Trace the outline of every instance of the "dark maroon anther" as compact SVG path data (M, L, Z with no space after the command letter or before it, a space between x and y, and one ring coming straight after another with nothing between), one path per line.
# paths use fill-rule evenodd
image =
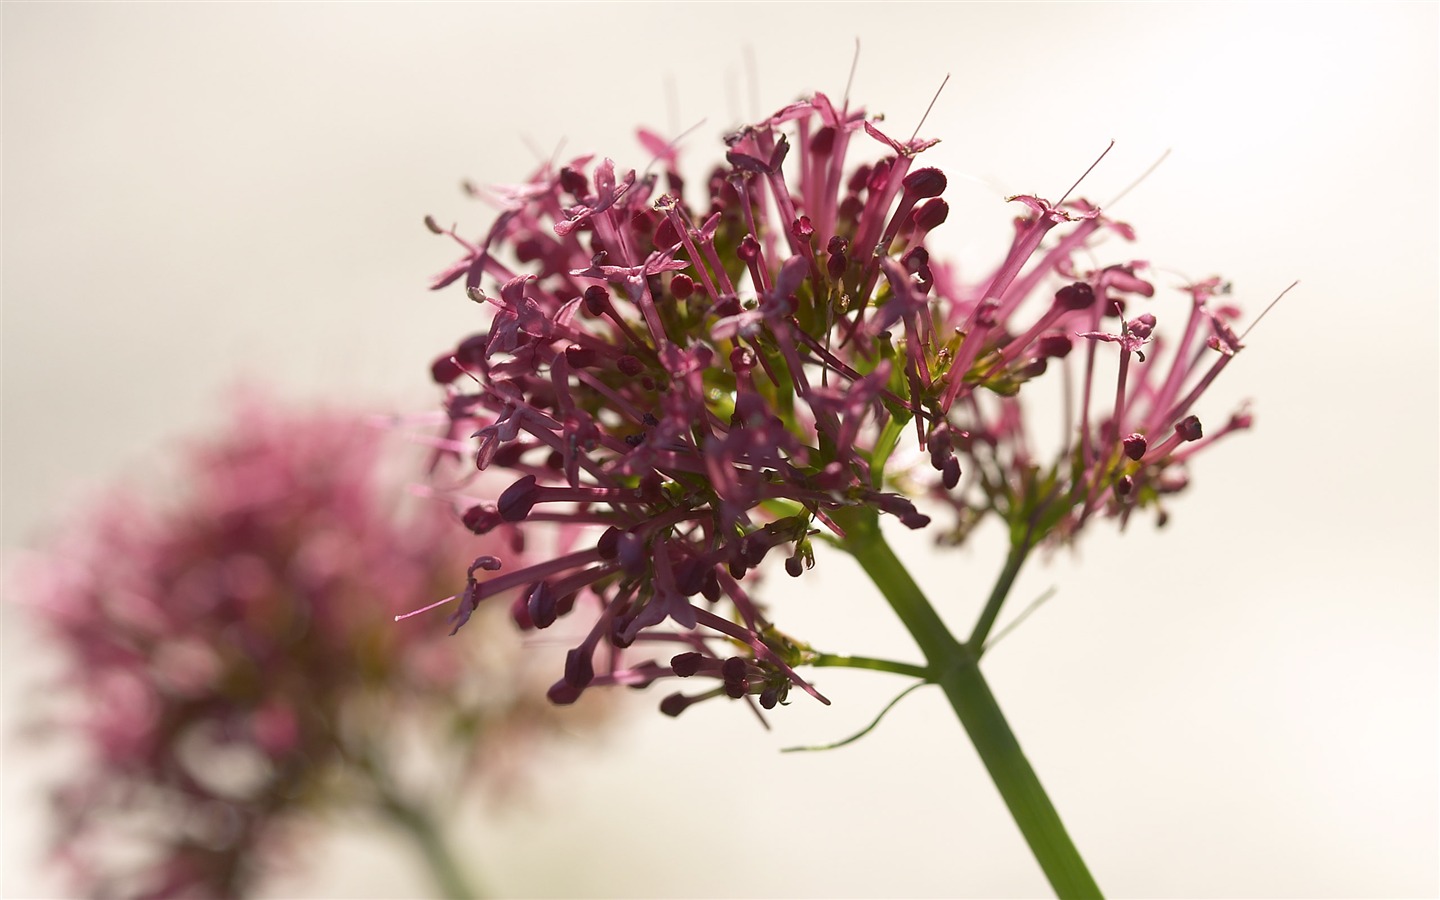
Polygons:
M500 496L497 502L497 509L503 521L512 522L525 520L538 498L535 475L525 475L505 490Z
M1199 440L1203 435L1201 423L1197 416L1190 415L1176 424L1175 431L1183 441L1189 442Z
M523 264L527 264L542 258L544 254L544 248L538 239L528 238L515 243L515 252L517 260Z
M504 521L496 508L482 505L476 505L467 509L462 516L462 521L466 528L477 535L484 535Z
M713 568L707 568L701 589L701 593L707 601L714 603L719 601L722 595L721 587L717 576Z
M646 411L642 416L642 424L648 428L656 427L660 425L660 421L650 412Z
M1037 340L1035 345L1037 353L1044 357L1051 358L1065 358L1073 348L1073 342L1067 334L1051 332L1040 336Z
M942 472L942 483L947 490L954 489L959 482L962 472L959 459L952 456L946 463Z
M695 701L681 693L676 693L667 696L660 702L659 709L663 714L672 717L676 717Z
M562 616L566 615L573 610L575 604L578 596L578 591L572 591L557 600L555 606L556 616Z
M1125 475L1116 480L1114 487L1114 491L1117 496L1122 498L1128 496L1132 491L1134 487L1134 479L1129 475Z
M1147 442L1145 437L1138 433L1132 433L1123 440L1123 449L1126 456L1133 461L1139 461L1145 454L1147 447Z
M589 190L588 179L584 174L566 165L559 173L559 182L562 189L569 193L577 199L582 198Z
M648 236L652 234L656 227L657 222L655 214L647 210L642 210L630 218L630 228L635 235Z
M1089 308L1093 305L1095 298L1094 291L1087 282L1075 282L1057 290L1055 297L1055 302L1062 307L1069 310L1081 310Z
M694 294L695 284L691 277L682 273L677 273L672 278L669 287L670 293L678 300L685 300Z
M542 581L536 584L529 593L527 599L527 611L536 628L543 629L548 627L556 621L558 614L556 599L548 584Z
M785 568L788 575L792 577L799 577L803 572L803 565L800 559L796 555L786 559L785 564Z
M585 308L592 316L599 316L605 314L611 307L611 299L608 290L600 285L592 285L585 290L583 295Z
M453 354L446 353L435 360L431 367L431 377L438 384L451 384L463 375L464 371L453 358Z
M862 164L853 172L846 185L847 190L852 194L857 194L865 188L869 180L872 168L869 164Z
M902 181L902 186L905 192L918 199L938 197L945 190L947 183L946 177L941 170L931 167L925 167L909 172Z
M629 434L624 436L623 440L629 447L634 448L639 446L645 442L645 433L643 432Z
M934 198L917 207L913 215L913 221L916 228L925 232L932 230L945 222L948 217L949 207L948 203L942 198Z
M643 364L637 357L627 354L619 358L616 364L619 371L623 374L629 377L634 377L640 375L644 370Z
M823 126L810 138L809 149L813 154L829 154L834 146L836 135L835 129L830 126Z
M577 345L571 345L564 350L566 361L572 369L581 369L593 366L598 362L598 355L595 350Z
M837 216L841 222L853 222L858 218L864 207L863 201L856 194L850 194L843 199L837 211Z
M594 672L590 648L582 645L568 651L565 664L564 680L578 689L582 689L594 679Z
M814 233L814 227L807 215L802 215L791 223L791 235L802 242L808 242Z
M697 673L704 659L701 653L692 651L675 655L671 660L671 666L676 676L683 677L691 677Z
M1106 299L1104 306L1104 315L1109 317L1120 318L1124 315L1126 308L1126 304L1121 298L1115 297L1110 297Z

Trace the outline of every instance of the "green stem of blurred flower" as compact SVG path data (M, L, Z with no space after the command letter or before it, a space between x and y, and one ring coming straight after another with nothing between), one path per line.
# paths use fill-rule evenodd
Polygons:
M451 850L433 816L427 811L402 799L392 792L381 790L380 806L387 820L410 836L423 857L436 886L447 900L473 900L483 895L472 884Z
M877 513L852 507L834 511L831 516L846 532L840 546L857 560L891 605L924 653L932 679L940 684L1053 889L1060 898L1100 898L1101 893L1019 745L980 670L978 649L956 640L881 534ZM987 608L998 609L1024 558L1024 551L1013 553Z

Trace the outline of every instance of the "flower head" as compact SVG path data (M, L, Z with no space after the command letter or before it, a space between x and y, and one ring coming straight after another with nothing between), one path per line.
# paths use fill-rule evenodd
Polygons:
M1185 334L1173 343L1156 335L1157 315L1125 311L1156 293L1139 262L1089 266L1098 235L1133 233L1084 200L1058 203L1021 195L1011 249L995 271L969 285L931 256L927 241L948 216L945 174L917 162L934 140L895 141L865 115L817 94L725 137L725 164L713 168L700 193L686 190L674 148L643 132L664 179L584 158L541 168L524 188L501 192L502 214L478 244L438 227L465 247L463 257L433 281L435 289L462 280L487 324L435 362L451 424L441 449L484 470L506 470L513 480L497 497L464 502L472 531L554 539L547 561L525 567L500 557L472 569L457 621L494 593L523 586L512 612L521 626L542 628L584 606L592 623L549 696L568 703L590 685L709 679L709 690L667 698L661 709L674 714L700 698L721 695L775 706L794 686L823 699L795 670L811 651L777 631L747 586L772 552L798 577L813 563L812 540L822 535L843 541L843 509L878 510L915 529L930 523L913 501L928 496L954 506L965 529L990 512L1028 525L1035 540L1069 538L1093 514L1126 514L1177 488L1176 474L1201 434L1188 418L1200 393L1235 350L1224 309L1211 308L1216 282L1193 286ZM1051 369L1073 393L1065 447L1046 460L1030 445L1021 399ZM1119 352L1113 408L1101 408L1102 349ZM1201 330L1209 327L1218 353L1206 358Z
M242 404L225 434L190 448L182 498L165 505L119 492L93 505L29 571L23 596L72 658L65 680L77 699L78 727L94 760L88 773L66 785L57 797L63 838L60 849L88 891L129 896L231 896L243 891L275 855L288 847L287 827L316 807L352 804L437 801L508 758L510 744L558 724L502 634L465 646L418 627L396 627L393 614L455 582L475 541L430 507L418 515L397 512L398 485L386 471L377 429L350 415L280 412L253 396ZM417 734L428 749L428 786L396 783L389 759L402 741L412 748ZM120 835L137 845L115 857Z

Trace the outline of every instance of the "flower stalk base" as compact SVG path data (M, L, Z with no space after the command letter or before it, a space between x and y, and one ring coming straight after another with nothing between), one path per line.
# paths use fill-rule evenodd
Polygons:
M888 600L925 655L931 679L941 687L1052 887L1060 898L1096 898L1103 897L1008 724L979 667L976 651L953 637L884 538L874 512L856 512L845 517L846 540L839 546L853 556ZM1016 574L1007 566L1008 581Z

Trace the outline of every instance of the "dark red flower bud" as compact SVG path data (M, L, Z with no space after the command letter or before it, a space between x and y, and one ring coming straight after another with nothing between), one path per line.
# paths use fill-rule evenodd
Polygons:
M571 345L565 349L566 362L573 368L578 369L587 368L596 364L598 356L595 350L577 345Z
M1066 309L1073 310L1082 310L1093 306L1095 295L1090 285L1084 282L1075 282L1058 290L1055 296L1056 303Z
M671 665L675 675L682 677L691 677L698 671L704 659L703 655L697 651L678 654L671 659Z
M662 713L671 717L676 717L695 701L691 698L679 693L675 693L664 698L661 702L659 708Z
M1191 414L1175 425L1175 432L1186 442L1199 440L1203 435L1201 423L1197 416Z
M439 357L432 363L431 370L432 379L438 384L451 384L463 375L464 371L454 359L452 354L447 353Z
M939 196L947 186L947 179L941 170L931 167L925 167L909 172L901 182L905 192L917 198L931 198Z
M583 645L569 650L566 658L564 680L571 685L578 689L582 689L594 679L594 671L591 656L591 649Z
M522 521L527 517L538 498L535 475L525 475L505 490L498 499L497 508L502 519L508 522Z
M1035 345L1037 353L1044 357L1051 358L1063 358L1068 355L1073 347L1073 342L1067 334L1051 332L1043 335L1038 338Z
M1139 461L1145 454L1147 447L1147 441L1143 435L1137 433L1133 433L1123 440L1123 447L1125 455L1133 461Z
M555 622L558 615L557 603L553 592L547 583L542 581L533 586L527 597L527 609L531 620L537 628L542 629L547 628Z
M628 354L620 357L617 361L617 368L624 374L630 377L636 377L644 371L644 367L640 360L634 356Z
M496 508L483 505L476 505L467 509L462 516L463 523L467 529L478 535L484 535L504 521Z
M652 242L657 250L667 250L681 243L683 237L671 219L665 218L655 230Z
M588 193L589 185L587 177L582 173L566 165L559 173L559 181L561 188L578 199Z
M602 285L592 285L586 289L583 295L585 308L592 316L600 316L607 312L611 307L609 292Z
M949 207L947 202L941 198L934 198L917 207L913 215L914 226L921 231L928 232L946 221L948 217Z

